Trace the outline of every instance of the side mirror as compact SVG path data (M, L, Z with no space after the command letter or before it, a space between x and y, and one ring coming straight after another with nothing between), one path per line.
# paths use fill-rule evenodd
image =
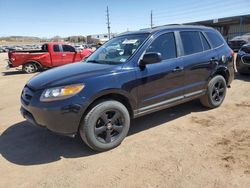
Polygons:
M157 63L161 61L161 54L159 53L153 52L149 52L144 54L142 59L141 60L139 64L141 66L145 66L147 64L152 64Z

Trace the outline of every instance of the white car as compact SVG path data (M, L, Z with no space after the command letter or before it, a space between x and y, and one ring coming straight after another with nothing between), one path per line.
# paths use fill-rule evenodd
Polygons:
M75 47L77 51L85 49L85 46L83 45L75 45Z

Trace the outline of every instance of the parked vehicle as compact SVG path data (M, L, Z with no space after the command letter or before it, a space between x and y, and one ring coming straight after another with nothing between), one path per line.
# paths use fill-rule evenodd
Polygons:
M80 45L75 45L76 50L78 50L78 51L86 49L87 47L88 46L82 44Z
M5 52L15 51L16 49L12 46L7 46L3 49L5 49Z
M236 65L237 71L241 74L250 74L250 42L249 44L243 45L239 51L238 50L236 61Z
M83 50L85 48L81 45L76 45L74 46L77 51Z
M220 33L213 29L201 26L167 26L158 28L125 33L110 40L104 44L82 63L77 63L53 69L42 73L32 78L25 86L21 95L21 112L24 118L36 125L46 127L50 130L61 134L74 135L79 131L82 140L91 148L98 151L104 151L118 146L128 133L131 119L198 98L205 107L212 108L220 107L225 97L227 89L234 78L233 57L233 52L224 40Z
M19 46L13 46L13 49L16 51L22 51L23 49L23 47Z
M65 43L59 42L61 43L51 42L50 42L43 45L41 50L21 51L20 52L14 51L9 52L8 55L9 59L7 68L11 68L15 67L22 66L23 71L27 73L33 73L41 69L55 67L75 62L80 61L88 56L92 53L92 51L88 49L82 50L81 52L77 52L74 47Z
M0 53L6 52L5 51L5 49L1 47L0 48Z
M237 52L244 44L250 43L250 33L247 33L241 36L237 36L230 40L229 41L228 43L231 49Z

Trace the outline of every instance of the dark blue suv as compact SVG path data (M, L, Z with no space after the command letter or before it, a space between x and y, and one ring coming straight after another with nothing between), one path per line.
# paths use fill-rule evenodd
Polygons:
M226 92L234 77L233 58L233 53L218 31L211 28L200 26L174 25L122 34L108 41L83 62L72 64L46 71L32 78L25 86L22 92L21 99L22 104L21 112L24 117L33 124L45 127L54 132L73 136L79 132L82 139L91 148L98 151L104 151L118 146L128 133L131 119L188 101L199 98L202 104L210 109L220 106L225 98Z

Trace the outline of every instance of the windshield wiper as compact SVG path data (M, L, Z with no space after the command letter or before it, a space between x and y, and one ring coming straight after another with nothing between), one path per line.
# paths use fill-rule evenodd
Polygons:
M89 63L87 62L92 63L104 64L108 64L112 65L116 64L120 64L120 62L109 61L97 60L89 60L85 62Z
M89 60L86 62L95 63L102 63L100 61L96 60Z

